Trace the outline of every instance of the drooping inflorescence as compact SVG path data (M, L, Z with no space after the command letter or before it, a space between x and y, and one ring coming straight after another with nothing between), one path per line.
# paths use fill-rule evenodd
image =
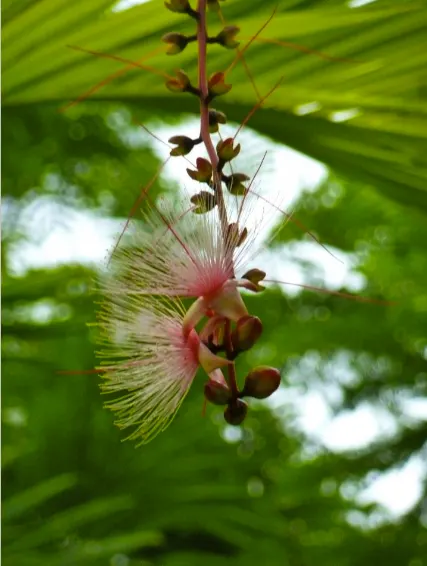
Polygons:
M178 54L194 41L198 47L199 74L195 84L182 69L166 81L166 88L175 93L187 93L198 98L200 106L200 135L194 139L184 135L175 135L170 140L172 157L189 155L198 144L204 144L208 158L197 157L194 168L187 168L188 176L203 187L198 193L177 203L153 205L142 226L138 225L123 244L116 246L110 260L108 272L100 284L104 300L98 314L101 348L100 354L105 392L122 393L121 397L108 403L108 407L116 411L118 427L134 427L130 437L146 443L170 423L200 368L207 374L203 395L207 401L225 407L224 418L229 424L240 425L249 410L243 397L267 398L279 387L280 373L276 369L262 366L251 370L240 389L235 368L236 358L255 344L262 332L262 320L249 314L240 292L242 287L259 293L265 273L257 269L244 272L254 238L244 225L252 196L247 185L250 176L240 172L225 173L225 167L239 154L241 147L233 138L219 139L215 147L211 138L227 120L224 113L211 107L212 101L228 92L233 87L226 82L225 72L217 71L208 77L206 69L207 46L214 44L230 49L238 48L238 26L227 26L214 37L208 36L206 10L219 11L218 0L199 0L194 9L187 0L170 0L164 3L168 10L194 19L197 30L192 36L171 32L163 36L168 55ZM241 200L232 212L227 206L226 194ZM185 310L181 298L191 299L192 303Z

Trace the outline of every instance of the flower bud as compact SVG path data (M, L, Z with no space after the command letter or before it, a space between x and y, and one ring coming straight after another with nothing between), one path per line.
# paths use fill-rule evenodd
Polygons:
M230 247L238 247L244 242L246 238L248 233L247 228L243 228L243 230L239 233L239 227L237 223L232 223L228 225L226 237L227 243Z
M266 274L264 271L254 268L245 273L242 278L247 280L253 284L251 287L247 287L256 292L262 291L266 288L258 283L265 278Z
M226 75L222 72L218 72L211 75L208 82L209 94L212 99L215 95L216 96L222 95L230 91L233 86L229 84L225 84L224 80Z
M235 40L235 36L240 32L240 28L236 26L227 26L215 37L217 43L228 49L233 49L239 46L239 42Z
M246 315L239 319L233 332L231 338L234 351L239 352L245 351L251 348L259 338L262 332L262 321L257 317Z
M198 207L193 209L193 213L199 214L203 214L212 210L217 204L215 195L206 191L201 191L201 192L191 197L190 201Z
M236 247L240 247L245 241L247 237L248 233L248 231L246 227L244 227L239 236L239 238Z
M169 2L164 2L165 7L169 10L176 13L186 13L191 10L189 2L189 0L169 0Z
M180 33L174 32L164 34L161 40L169 45L166 52L169 55L173 55L181 52L185 49L189 42L188 38L184 35Z
M218 132L219 128L219 124L225 124L227 121L226 115L223 113L214 109L210 109L209 112L209 129L210 133L214 133Z
M207 0L207 5L208 9L214 12L218 12L220 9L219 1L217 0Z
M226 181L226 186L230 193L236 196L242 196L246 193L247 189L243 184L244 181L247 181L251 178L245 174L241 173L234 173L229 176Z
M207 400L212 403L216 405L226 405L230 402L231 398L231 392L227 384L221 383L217 381L211 379L207 381L204 387L204 395Z
M176 73L177 78L170 79L166 82L166 86L170 91L175 92L186 92L192 89L190 79L185 72L181 70L177 70Z
M196 161L197 170L192 170L188 168L186 170L188 174L192 179L202 183L209 183L211 179L212 175L212 166L210 162L206 159L198 157Z
M181 136L179 135L171 137L168 141L169 143L176 144L177 147L173 148L170 152L170 156L177 156L186 155L191 152L196 142L190 138L186 136Z
M219 141L216 148L217 154L220 160L224 162L230 161L237 156L240 152L241 147L238 143L236 147L232 147L234 142L233 138L227 138L227 139Z
M247 414L248 408L247 403L240 399L237 399L231 403L227 407L224 412L224 418L227 423L231 425L237 426L241 424L244 420Z
M244 387L242 392L242 396L248 396L260 399L264 399L268 397L277 390L280 384L281 378L280 372L277 369L265 366L259 366L251 371L246 378Z

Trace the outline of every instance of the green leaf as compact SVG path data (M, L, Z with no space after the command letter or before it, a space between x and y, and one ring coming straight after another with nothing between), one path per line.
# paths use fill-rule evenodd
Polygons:
M55 477L39 484L15 495L4 501L2 512L3 519L6 521L19 517L48 500L65 491L75 486L77 482L77 477L73 474L67 473Z
M425 82L426 50L420 48L426 35L427 9L417 0L393 4L385 0L355 8L345 4L327 4L319 0L311 2L310 9L280 8L259 38L252 43L245 55L260 94L268 92L281 76L284 82L264 104L265 109L259 111L249 122L252 127L278 141L320 160L347 177L371 184L391 198L427 209L426 182L427 128ZM69 45L116 55L131 61L138 61L158 48L161 36L169 30L170 13L156 0L116 13L105 11L106 1L62 3L60 8L46 0L32 4L6 21L3 31L3 104L12 106L52 101L59 106L74 99L113 73L122 74L93 93L92 98L136 102L152 113L164 116L194 110L193 101L184 96L175 96L167 92L162 79L137 67L69 49ZM234 120L242 120L257 100L244 69L237 64L229 77L234 89L220 102ZM246 1L237 0L222 7L240 25L242 37L249 39L271 15L275 2L264 1L261 10L248 11ZM234 56L222 50L212 49L209 53L209 67L214 70L225 70ZM145 63L171 75L170 60L163 54L156 54ZM196 76L195 54L185 51L179 63L190 75ZM176 30L185 33L192 32L193 22L188 18L176 18ZM295 40L302 44L296 51L289 42ZM285 46L274 44L276 40L283 41Z

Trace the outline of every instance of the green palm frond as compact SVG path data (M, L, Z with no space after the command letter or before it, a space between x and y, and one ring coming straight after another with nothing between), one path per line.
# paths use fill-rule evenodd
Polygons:
M264 96L282 76L283 81L250 123L253 128L328 165L348 177L366 182L403 203L427 208L427 170L425 156L427 145L426 65L427 9L420 1L393 2L382 0L360 7L351 7L349 3L317 1L308 2L281 2L276 14L259 37L272 41L293 42L329 56L333 61L319 55L256 40L245 53L245 59L255 79L256 89ZM3 104L7 106L52 102L59 106L74 99L115 72L118 76L91 94L91 98L136 103L152 114L164 116L197 111L196 101L186 95L174 95L165 90L163 78L134 66L116 61L98 57L67 47L74 46L117 56L135 62L161 49L144 64L171 75L175 68L182 68L195 77L197 62L193 45L175 58L164 56L159 38L167 31L192 31L193 23L184 17L175 16L163 8L163 2L155 0L121 12L112 12L110 2L103 0L68 2L43 0L35 2L6 3L3 33ZM249 39L271 15L276 3L272 1L252 2L249 10L247 1L235 0L222 4L227 23L239 24L242 38ZM243 66L239 64L229 74L234 89L217 104L234 120L242 120L258 99ZM226 70L235 54L214 46L209 53L209 71ZM212 34L221 29L219 21L212 15Z

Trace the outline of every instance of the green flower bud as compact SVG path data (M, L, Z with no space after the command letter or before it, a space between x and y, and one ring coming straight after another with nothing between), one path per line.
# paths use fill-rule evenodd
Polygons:
M201 192L191 197L190 201L198 207L192 211L195 213L198 214L203 214L212 210L217 204L215 195L206 191L201 191Z
M248 408L248 404L240 399L237 399L228 405L224 412L224 418L227 423L231 425L237 426L241 424L244 420L247 414Z
M207 400L212 403L216 405L226 405L230 402L231 398L231 392L227 384L221 383L217 381L211 379L204 385L204 395Z
M224 79L225 81L225 74L222 72L217 72L210 76L208 83L209 93L211 98L225 94L231 90L232 85L228 84L225 84Z
M169 10L176 13L186 13L191 10L190 5L188 0L169 0L169 2L164 2L165 7Z
M241 173L235 173L226 178L225 182L228 190L232 194L236 196L242 196L246 194L247 189L243 183L245 181L247 181L251 178L245 174Z
M172 136L167 142L178 145L170 151L170 156L177 156L186 155L191 152L196 142L190 138L186 136L181 136Z
M233 138L227 138L227 139L219 141L216 148L217 154L220 160L224 162L230 161L236 157L240 152L241 147L238 143L236 147L232 147L234 142Z
M259 338L262 332L262 322L258 317L247 315L239 319L233 332L231 338L234 351L239 352L249 350L256 342Z
M209 112L209 129L210 133L214 133L218 132L219 128L219 124L225 124L227 120L226 115L223 113L214 109L210 109Z
M240 32L240 28L236 26L226 26L215 38L217 43L228 49L233 49L239 46L239 42L235 40L235 36Z
M191 84L190 80L188 76L185 72L181 70L176 70L176 78L169 79L166 83L166 87L173 92L198 92Z
M210 11L217 12L220 10L219 0L207 0L207 6ZM226 0L222 0L220 1L224 1Z
M173 55L181 52L185 49L189 42L188 38L184 35L180 33L174 32L165 34L162 38L162 41L168 44L167 55Z
M196 161L197 170L192 170L188 168L186 170L188 174L192 179L202 183L209 183L211 179L212 175L212 167L211 163L207 160L199 157Z
M265 366L259 366L251 371L246 378L244 387L242 392L242 396L248 396L260 399L264 399L268 397L277 390L280 384L281 378L280 372L277 369Z
M254 268L245 273L242 278L247 280L252 283L251 290L257 292L262 291L266 288L258 283L265 278L266 274L264 271Z

